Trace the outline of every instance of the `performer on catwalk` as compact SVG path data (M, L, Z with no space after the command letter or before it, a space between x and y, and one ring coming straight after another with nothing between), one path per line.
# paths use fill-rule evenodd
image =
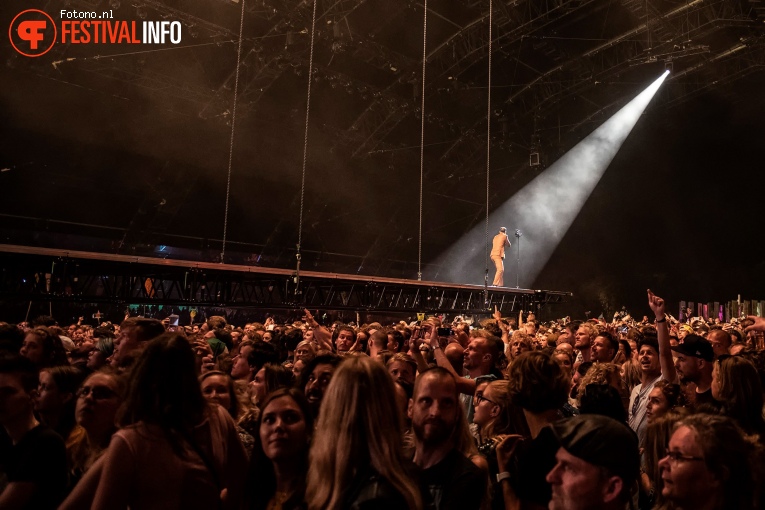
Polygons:
M505 257L505 246L510 247L511 244L507 235L505 227L501 227L498 234L494 236L490 256L496 267L496 273L494 278L493 285L499 287L504 286L503 276L504 274L504 265L503 261Z

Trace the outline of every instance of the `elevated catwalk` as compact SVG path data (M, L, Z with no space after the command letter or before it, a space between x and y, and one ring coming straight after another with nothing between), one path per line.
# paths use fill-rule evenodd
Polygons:
M57 301L121 304L156 304L178 306L215 306L290 309L305 307L313 309L395 312L423 312L485 314L497 307L506 315L521 310L538 312L545 304L564 302L570 292L490 287L486 289L482 286L355 275L301 271L298 284L294 270L144 257L10 245L0 245L0 296L4 301L17 300L22 302Z

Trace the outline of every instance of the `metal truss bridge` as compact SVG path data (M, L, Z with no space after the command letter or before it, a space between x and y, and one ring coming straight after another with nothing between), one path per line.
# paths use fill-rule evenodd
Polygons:
M256 309L313 309L388 312L408 312L490 314L496 307L505 315L522 310L539 312L545 304L564 302L572 293L558 291L500 288L368 276L301 271L299 281L293 270L212 263L8 245L0 245L0 303L59 302L122 305L156 305L202 307L242 307Z

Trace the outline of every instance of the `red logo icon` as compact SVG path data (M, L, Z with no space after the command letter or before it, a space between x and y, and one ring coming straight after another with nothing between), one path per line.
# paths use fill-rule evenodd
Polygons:
M11 23L9 30L9 37L12 45L16 51L22 55L29 57L38 57L45 54L52 48L55 43L57 35L57 30L54 20L46 13L36 9L28 9L18 14Z

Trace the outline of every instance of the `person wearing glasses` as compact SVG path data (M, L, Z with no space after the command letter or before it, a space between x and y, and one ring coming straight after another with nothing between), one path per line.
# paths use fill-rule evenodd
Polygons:
M507 380L496 380L479 384L474 397L474 410L473 423L478 426L479 443L478 452L485 457L488 464L489 474L489 479L491 483L491 508L499 510L504 509L504 503L501 484L497 479L499 472L496 457L496 446L509 434L517 434L528 438L530 434L525 419L522 409L511 403L508 391L509 384Z
M522 410L511 403L508 391L509 384L507 380L498 380L478 385L474 399L474 422L478 427L480 450L482 454L488 444L493 455L495 445L508 434L520 434L528 438L529 432Z
M667 455L658 462L663 483L662 496L676 508L700 510L731 510L754 509L755 483L753 477L762 463L760 451L745 435L732 419L724 416L704 414L696 414L683 419L676 425L670 440Z
M84 509L89 508L96 490L101 473L101 465L97 464L110 444L113 435L117 430L116 423L116 414L123 401L127 383L124 376L108 367L98 372L95 372L85 379L76 394L75 418L78 426L85 431L85 438L77 444L72 454L72 463L69 474L70 484L74 488L60 507L61 510Z

